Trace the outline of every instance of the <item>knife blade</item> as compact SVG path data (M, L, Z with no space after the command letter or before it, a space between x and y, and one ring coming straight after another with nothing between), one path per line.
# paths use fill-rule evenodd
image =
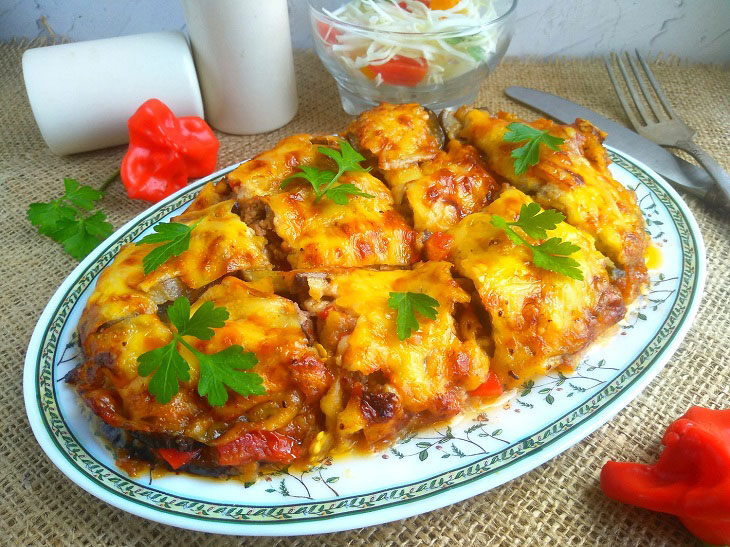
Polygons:
M689 192L700 197L707 197L714 187L714 182L704 170L672 154L661 146L610 120L582 106L556 95L524 87L510 86L505 91L507 96L548 116L562 123L571 123L577 118L586 119L608 134L604 143L626 152L645 163L660 174Z

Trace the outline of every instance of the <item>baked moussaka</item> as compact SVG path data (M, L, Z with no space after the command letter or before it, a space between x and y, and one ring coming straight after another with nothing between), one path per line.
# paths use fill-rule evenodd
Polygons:
M132 475L151 468L250 480L279 466L307 467L335 454L381 449L409 432L494 403L504 392L556 367L571 367L588 346L622 318L645 282L647 237L635 195L611 178L601 132L583 120L564 126L543 120L524 122L512 116L463 108L440 120L419 105L382 105L362 114L338 135L293 135L247 161L220 180L205 185L185 212L135 243L124 246L100 276L77 326L84 359L67 377L114 448L120 465Z

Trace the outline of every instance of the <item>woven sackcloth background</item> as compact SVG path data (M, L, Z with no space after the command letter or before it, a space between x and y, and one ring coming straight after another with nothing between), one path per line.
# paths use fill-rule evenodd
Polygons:
M334 534L295 538L233 538L179 530L144 520L107 505L81 490L62 475L38 447L26 418L22 395L23 362L31 332L48 299L76 264L57 244L37 234L24 217L29 203L59 196L64 176L74 177L87 184L98 185L119 166L125 147L57 158L46 147L35 124L24 89L20 65L22 44L0 45L0 194L6 206L0 217L0 527L0 545L118 545L143 546L202 545L428 545L598 545L673 546L697 544L676 518L620 505L603 496L597 483L601 466L608 458L653 462L660 451L660 438L667 425L694 404L716 407L728 406L730 383L730 215L691 198L687 200L698 221L707 247L708 269L706 293L694 326L669 364L641 395L607 424L579 444L535 470L488 493L431 513L379 526ZM507 99L501 91L509 85L524 85L563 95L622 123L627 123L601 62L560 60L549 62L507 60L484 83L478 104L535 116ZM718 67L694 66L667 61L655 63L655 73L678 112L698 131L698 140L726 169L730 169L730 73ZM339 105L334 83L311 52L301 52L297 57L300 110L294 121L274 133L245 137L221 135L219 166L225 166L271 146L283 136L297 132L330 132L340 130L349 120ZM111 188L101 204L116 228L147 206L127 199L119 182Z

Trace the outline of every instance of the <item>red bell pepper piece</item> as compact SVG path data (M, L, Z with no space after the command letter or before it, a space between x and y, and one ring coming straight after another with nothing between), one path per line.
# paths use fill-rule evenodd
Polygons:
M491 371L486 381L479 386L474 390L469 393L474 396L491 397L500 396L503 392L503 386L494 371Z
M317 21L316 25L317 27L318 33L324 42L328 45L335 45L338 41L338 36L342 34L342 31L333 27L322 21Z
M201 177L212 173L216 165L219 142L206 122L198 117L176 117L166 105L157 99L149 99L131 116L128 122L130 145L121 165L121 177L130 198L156 202L185 186L190 178Z
M392 85L411 86L415 86L422 81L428 70L428 64L426 58L420 58L416 59L403 56L397 55L385 63L380 65L369 65L368 68L376 75L380 75L384 83Z
M425 251L427 259L433 261L441 261L446 260L450 253L454 241L454 237L444 232L435 232L425 241Z
M223 465L240 465L254 461L260 461L282 463L290 463L299 455L299 447L292 438L276 432L256 430L244 433L238 439L217 447L218 453L218 464Z
M407 2L399 2L398 4L400 8L410 12L406 3ZM421 3L428 7L429 7L430 3L431 0L417 0Z
M606 495L619 501L644 508L677 515L688 529L702 541L715 545L730 545L730 410L712 410L700 407L691 407L686 414L669 426L662 440L665 447L657 463L653 465L608 461L601 471L601 487Z
M165 448L159 448L157 451L159 456L165 460L174 471L178 469L190 461L200 453L200 449L192 451L180 451L175 449Z

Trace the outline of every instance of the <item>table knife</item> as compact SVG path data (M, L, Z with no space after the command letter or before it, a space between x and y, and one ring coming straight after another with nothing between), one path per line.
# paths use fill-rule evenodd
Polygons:
M577 118L586 119L608 134L604 143L626 152L643 162L673 183L690 193L699 197L706 198L716 194L713 181L704 170L672 154L661 146L610 120L584 107L556 95L524 87L510 86L505 91L507 96L540 112L562 123L571 123Z

